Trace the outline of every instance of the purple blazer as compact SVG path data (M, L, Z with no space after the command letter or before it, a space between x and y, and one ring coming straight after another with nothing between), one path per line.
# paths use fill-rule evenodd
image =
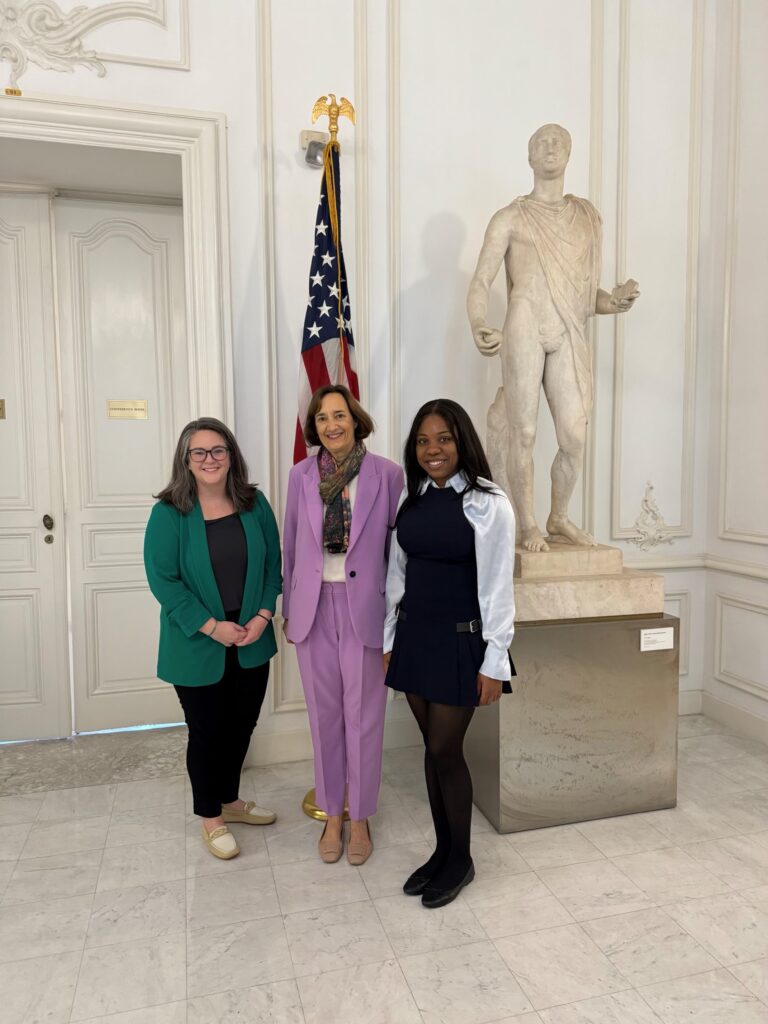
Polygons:
M349 609L354 632L364 646L380 649L383 645L386 580L391 531L404 482L403 469L390 460L367 452L361 464L352 516L350 540L345 563ZM303 641L309 633L315 618L322 580L323 560L322 540L324 511L318 488L320 480L316 456L311 456L296 464L290 471L283 533L284 577L282 615L288 620L287 637L295 643Z

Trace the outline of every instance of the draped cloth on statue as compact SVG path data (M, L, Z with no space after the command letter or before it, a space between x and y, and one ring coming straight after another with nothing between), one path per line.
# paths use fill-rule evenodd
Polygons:
M513 202L518 209L538 256L554 306L565 327L573 357L577 380L585 415L589 418L593 397L591 349L587 335L587 318L594 314L596 297L600 274L601 244L601 221L599 213L588 200L569 194L558 204L545 203L522 196Z

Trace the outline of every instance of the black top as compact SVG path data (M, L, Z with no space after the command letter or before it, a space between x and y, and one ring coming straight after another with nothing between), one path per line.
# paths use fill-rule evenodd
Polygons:
M246 537L238 513L233 513L225 517L205 521L206 533L210 557L214 574L224 609L226 613L237 611L241 608L243 597L248 558Z
M430 487L400 517L396 537L407 557L404 595L399 607L405 615L398 620L386 682L392 688L420 696L429 701L457 706L474 707L478 703L477 678L484 658L486 645L480 632L457 632L456 625L480 618L474 531L464 512L462 495L448 484L444 488ZM505 682L503 690L512 692Z
M397 531L398 542L407 556L404 595L401 604L402 609L425 625L440 622L454 623L469 621L479 617L479 610L474 532L463 511L463 497L451 485L440 488L431 486L402 514Z

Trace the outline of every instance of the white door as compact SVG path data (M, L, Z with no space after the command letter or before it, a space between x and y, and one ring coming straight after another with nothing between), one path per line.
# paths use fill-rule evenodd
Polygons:
M154 495L167 481L177 435L190 417L190 382L186 340L182 208L60 198L53 203L57 260L62 396L74 681L75 728L78 732L181 720L182 715L173 688L155 677L159 609L146 584L142 558L143 532Z
M67 735L71 730L66 618L65 555L54 328L49 196L0 193L0 740L39 738Z

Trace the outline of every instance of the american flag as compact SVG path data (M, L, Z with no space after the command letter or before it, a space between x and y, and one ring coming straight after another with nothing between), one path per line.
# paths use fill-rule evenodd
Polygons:
M311 396L321 386L332 383L345 384L355 397L359 399L359 386L355 367L354 344L351 326L351 312L341 238L339 146L330 142L325 148L323 177L314 234L314 250L310 268L308 301L302 336L298 410L294 448L294 465L308 455L302 429Z

